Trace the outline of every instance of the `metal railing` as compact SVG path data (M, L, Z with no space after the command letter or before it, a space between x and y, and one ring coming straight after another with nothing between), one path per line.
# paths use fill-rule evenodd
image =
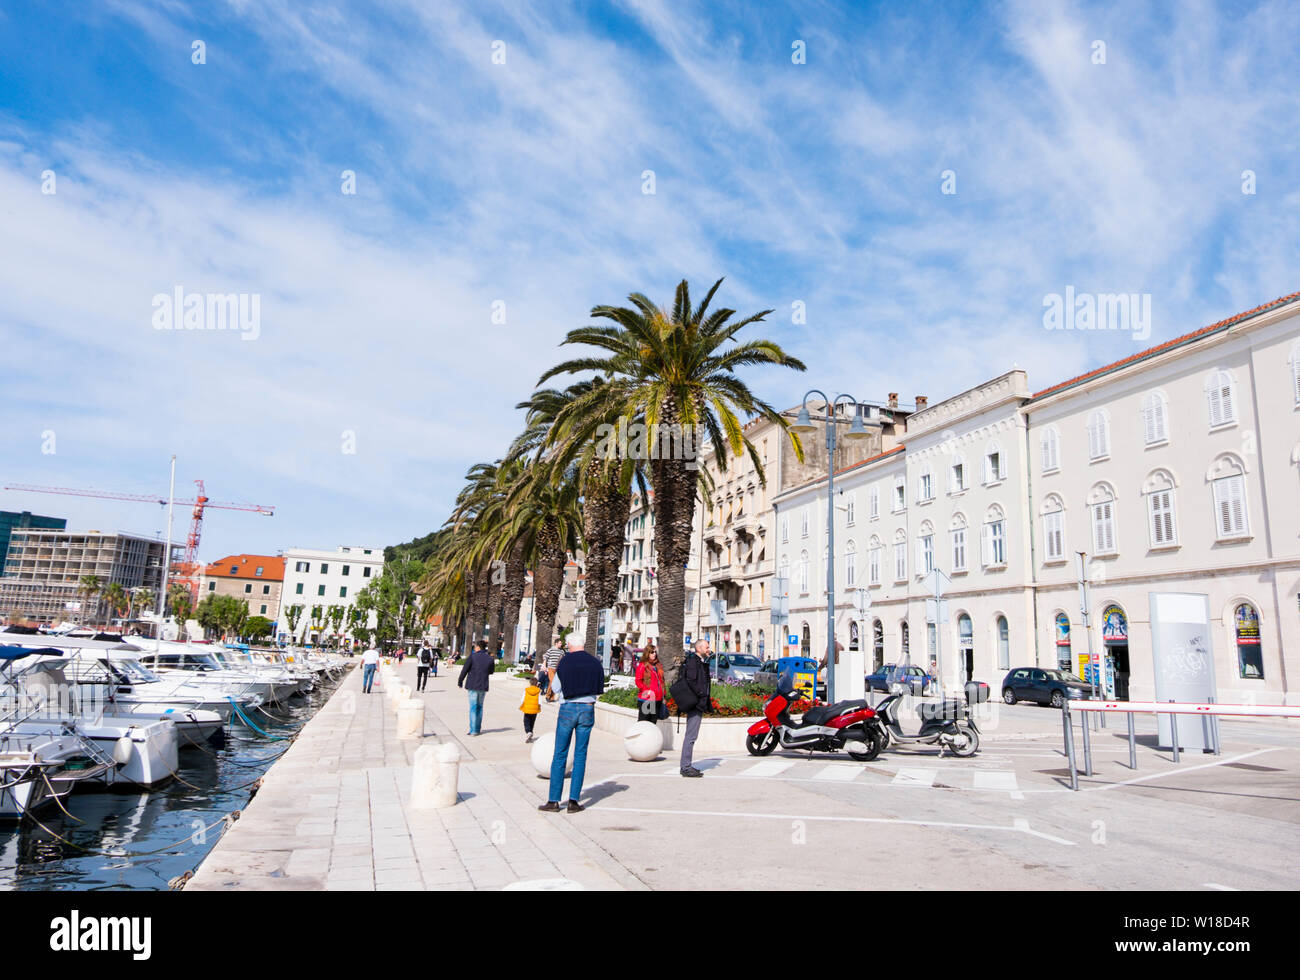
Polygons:
M1081 723L1085 777L1094 775L1088 714L1102 720L1107 713L1124 713L1127 717L1127 736L1129 747L1129 769L1137 771L1135 714L1144 714L1167 715L1170 723L1170 740L1173 763L1181 761L1177 720L1179 715L1200 716L1205 744L1211 746L1216 757L1222 753L1217 719L1222 716L1300 718L1300 706L1219 704L1211 700L1205 703L1142 701L1117 702L1111 701L1067 701L1062 706L1062 719L1064 748L1068 761L1071 790L1078 791L1078 768L1071 711L1083 712Z

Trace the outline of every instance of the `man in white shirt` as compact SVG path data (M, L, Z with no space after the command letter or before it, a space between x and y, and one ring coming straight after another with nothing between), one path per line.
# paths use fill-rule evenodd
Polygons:
M364 652L361 659L363 674L363 693L370 693L375 673L380 660L380 655L377 649L371 647Z

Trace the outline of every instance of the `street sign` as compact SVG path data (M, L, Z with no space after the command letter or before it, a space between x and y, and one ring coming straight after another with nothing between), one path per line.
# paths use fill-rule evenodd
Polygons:
M926 623L947 623L949 615L949 602L945 599L926 599Z
M726 615L726 601L721 599L713 599L710 601L711 609L711 624L715 626L721 626L724 624Z
M924 581L926 587L934 598L939 598L943 596L947 584L950 584L950 578L937 568L933 568L925 577Z

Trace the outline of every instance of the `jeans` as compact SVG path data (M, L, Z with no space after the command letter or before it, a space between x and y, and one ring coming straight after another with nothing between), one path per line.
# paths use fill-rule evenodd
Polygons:
M482 721L485 691L472 691L468 692L469 702L469 716L470 734L476 735L480 733Z
M595 706L591 703L563 703L560 707L556 725L554 754L552 760L548 801L559 803L562 792L570 741L576 729L576 739L570 788L569 799L577 802L580 796L585 775L585 765L589 740L594 724Z
M417 668L417 678L416 691L422 691L426 687L429 671L429 667L421 666Z
M373 664L365 664L363 667L363 693L370 693L377 665Z
M532 734L534 730L537 714L529 713L524 713L524 729L527 734Z
M686 729L682 747L680 767L682 772L692 768L693 758L693 749L698 736L702 718L702 712L695 711L687 713Z

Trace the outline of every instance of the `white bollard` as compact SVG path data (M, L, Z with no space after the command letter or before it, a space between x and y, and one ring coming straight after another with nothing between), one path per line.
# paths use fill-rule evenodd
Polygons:
M639 721L630 728L624 737L625 748L632 761L645 762L652 761L658 757L663 748L663 734L657 723L649 721Z
M396 734L398 739L416 739L423 738L425 709L423 700L409 699L400 702L397 713Z
M415 753L412 784L411 805L413 809L432 809L453 807L458 801L458 783L460 752L455 743L445 743L437 746L427 745L418 748Z
M394 685L392 698L395 708L400 712L403 703L411 699L412 690L409 685L398 682Z

